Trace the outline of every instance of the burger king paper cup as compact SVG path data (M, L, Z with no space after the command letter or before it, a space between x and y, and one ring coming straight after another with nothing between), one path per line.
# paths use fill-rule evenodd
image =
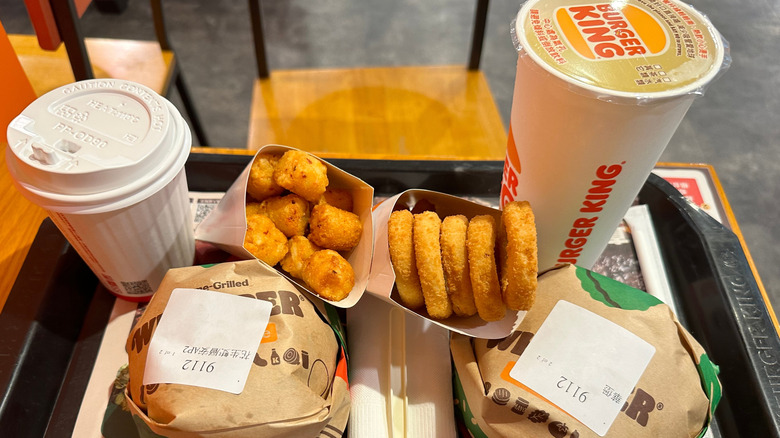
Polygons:
M168 269L192 264L194 257L194 241L188 191L184 167L191 147L191 135L186 122L171 103L143 85L117 79L97 79L66 85L41 96L10 123L7 134L9 146L6 150L7 166L16 186L26 198L48 211L49 216L107 289L120 297L136 301L147 301L159 285Z
M729 63L726 43L706 18L689 6L673 0L629 0L618 2L601 2L590 0L529 0L520 10L513 24L512 35L519 54L501 194L501 206L513 200L528 200L534 209L538 234L540 271L566 262L590 268L603 250L693 101Z

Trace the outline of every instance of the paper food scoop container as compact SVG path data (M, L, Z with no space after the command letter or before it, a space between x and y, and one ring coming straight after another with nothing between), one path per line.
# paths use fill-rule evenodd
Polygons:
M496 220L496 224L500 224L501 214L499 210L458 197L428 190L411 189L383 201L374 208L373 216L375 242L374 255L370 277L367 287L368 292L388 302L396 305L408 312L454 332L469 336L490 339L502 338L510 334L522 320L526 312L522 311L517 312L507 309L505 317L501 321L486 322L477 315L466 317L452 316L446 319L436 319L429 317L424 307L413 310L403 305L395 285L395 276L391 261L388 242L388 227L387 223L392 212L397 209L409 209L416 213L415 205L419 203L432 204L440 218L452 215L464 215L469 219L478 215L492 215Z
M702 437L722 396L717 366L710 361L704 349L678 321L668 306L649 294L574 265L567 265L543 273L539 277L536 303L514 333L500 340L474 339L453 334L450 344L453 361L456 409L473 437L494 437Z
M346 254L341 253L351 265L355 274L355 285L347 297L340 301L333 301L322 298L307 286L302 280L292 277L281 269L277 270L289 280L313 295L337 307L346 308L352 307L361 297L368 281L373 249L373 231L371 210L373 202L373 188L362 180L310 154L314 158L326 164L329 183L328 188L348 189L353 197L353 212L359 216L363 226L362 234L358 245ZM240 259L251 259L255 258L243 245L247 227L246 219L247 185L251 168L251 161L225 194L217 206L199 225L195 231L195 239L210 243ZM289 150L298 150L291 147L276 145L266 145L257 151L255 158L259 154L274 154L280 156Z

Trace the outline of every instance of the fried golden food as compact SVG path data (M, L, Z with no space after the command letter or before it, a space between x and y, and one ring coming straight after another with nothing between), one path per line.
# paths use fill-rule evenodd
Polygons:
M480 215L472 218L469 223L467 231L467 247L469 266L469 271L475 303L480 318L486 321L497 321L503 319L505 312L505 308L500 289L494 253L496 240L496 232L495 219L489 215Z
M265 203L261 202L255 202L247 201L245 211L247 217L256 214L262 214L266 215L266 209Z
M416 264L427 311L432 318L441 319L448 318L452 313L452 305L446 290L441 256L440 241L441 220L436 213L429 211L414 215L413 238Z
M311 202L317 202L324 193L329 182L327 175L327 167L319 160L313 156L307 153L295 150L289 150L282 155L277 164L273 174L273 178L277 184Z
M247 228L244 240L244 248L248 250L254 256L271 266L276 265L284 257L288 250L286 237L273 223L267 216L260 214L255 214L247 217Z
M402 303L410 309L415 309L421 307L425 304L416 265L413 240L413 227L414 219L412 213L407 210L399 210L392 213L388 221L388 238L391 262L396 277L395 282Z
M278 156L270 154L261 153L256 156L251 166L246 189L248 194L257 201L261 201L269 197L279 195L285 190L274 179L274 172L279 160Z
M302 274L305 263L312 254L322 249L303 236L294 236L288 240L288 252L280 262L281 268L287 272L292 276L298 278L302 278Z
M336 251L326 249L314 252L306 261L302 273L302 278L311 289L323 298L333 301L340 301L347 297L354 286L355 282L355 275L352 266Z
M525 201L516 201L505 205L502 214L502 226L506 241L506 246L501 258L501 290L504 302L509 309L516 310L530 310L535 300L537 285L538 264L537 257L537 239L534 215L529 203Z
M273 221L277 228L281 231L288 237L305 235L308 227L310 211L309 203L305 199L295 194L290 194L283 196L277 196L266 199L263 203L265 206L265 214Z
M327 188L318 202L318 204L325 203L336 207L346 211L353 212L353 198L351 192L345 189Z
M359 242L362 232L362 223L359 217L355 214L338 208L328 204L318 204L312 208L310 218L310 233L308 237L312 242L322 247L338 251L348 251L355 247Z
M443 218L440 237L442 260L445 276L446 286L452 305L453 311L456 315L467 317L477 313L469 273L468 255L466 245L468 219L462 215L454 215Z

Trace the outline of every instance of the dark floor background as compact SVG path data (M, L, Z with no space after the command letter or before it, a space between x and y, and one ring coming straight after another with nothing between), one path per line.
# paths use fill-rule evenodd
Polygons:
M694 103L662 157L662 161L709 163L716 169L764 283L776 308L780 308L780 226L776 225L780 214L780 55L780 0L691 0L692 5L703 11L731 44L732 67ZM265 0L263 7L271 68L311 68L331 66L449 64L466 63L475 2L471 0ZM170 35L194 99L204 121L213 147L245 148L252 86L256 73L247 1L165 0L164 7ZM482 64L504 122L508 126L516 58L509 34L509 26L520 5L520 0L491 1ZM129 0L128 9L120 15L104 15L91 8L82 22L87 36L154 40L149 2L142 0ZM9 33L33 33L22 0L0 0L0 20ZM179 104L175 92L170 99Z

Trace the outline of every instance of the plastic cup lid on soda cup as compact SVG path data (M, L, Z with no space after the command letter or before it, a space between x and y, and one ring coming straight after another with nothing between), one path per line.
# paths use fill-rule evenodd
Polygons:
M704 87L730 63L725 42L707 18L688 5L674 0L622 0L612 1L582 0L529 0L521 8L513 25L512 34L517 49L525 51L536 63L552 74L601 98L613 97L639 99L653 99L691 94L702 94Z
M95 213L114 210L132 205L152 195L171 181L181 169L189 154L191 136L185 121L169 101L147 87L133 82L114 79L94 79L62 86L38 98L8 125L7 165L16 185L27 198L46 209L66 213Z

